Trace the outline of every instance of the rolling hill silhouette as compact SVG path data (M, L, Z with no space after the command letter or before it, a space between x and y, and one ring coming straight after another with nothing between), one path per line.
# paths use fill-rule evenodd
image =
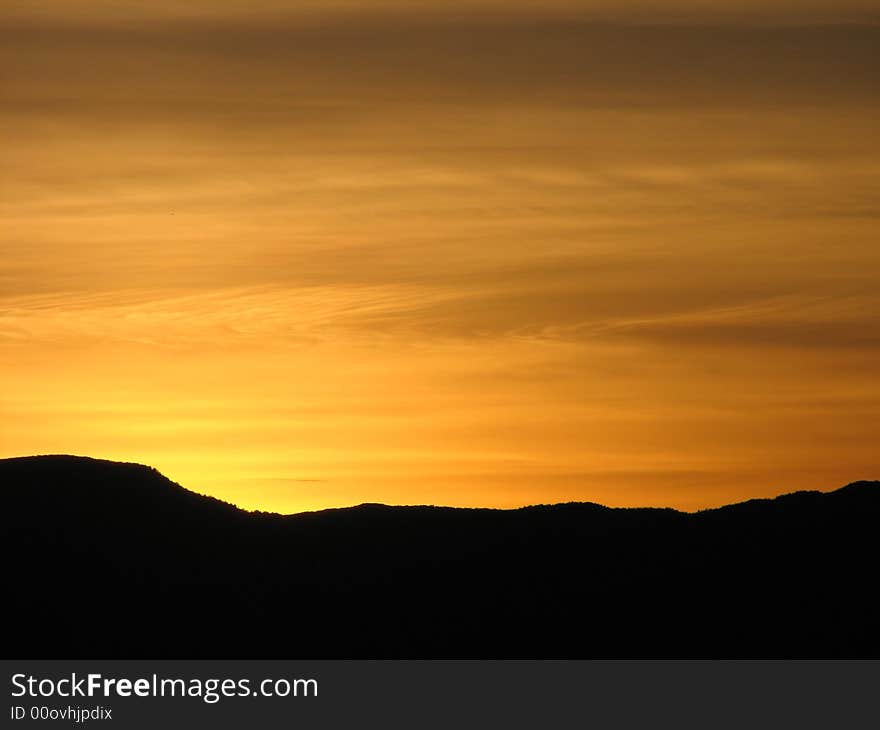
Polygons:
M23 658L329 658L880 657L880 634L873 597L877 566L880 482L857 482L830 493L800 492L691 514L668 509L613 509L594 504L575 503L507 510L372 505L286 516L248 512L184 489L149 467L65 455L0 460L7 618L7 655Z

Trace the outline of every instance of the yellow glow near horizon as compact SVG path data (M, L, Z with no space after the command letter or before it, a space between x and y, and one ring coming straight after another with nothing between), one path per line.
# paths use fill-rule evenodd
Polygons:
M697 508L802 488L828 488L876 476L880 357L877 235L880 149L876 133L879 28L871 22L822 25L836 7L816 1L795 24L781 1L740 23L719 3L681 3L685 24L659 18L653 4L558 3L555 10L463 2L458 14L407 11L401 3L336 2L333 13L278 14L279 3L255 3L193 3L184 19L171 3L139 4L13 3L0 21L0 61L7 70L0 119L4 148L0 274L0 456L71 453L151 464L182 485L249 507L287 512L367 502L502 506L574 500ZM852 18L874 6L852 3Z

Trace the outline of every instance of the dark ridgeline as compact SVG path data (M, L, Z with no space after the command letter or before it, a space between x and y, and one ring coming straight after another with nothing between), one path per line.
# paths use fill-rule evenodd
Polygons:
M243 512L225 503L189 492L149 467L64 456L0 460L6 624L5 655L20 658L380 658L384 657L565 658L614 657L880 657L880 628L873 596L877 575L880 482L858 482L831 493L801 492L688 515L669 509L616 509L577 503L506 510L365 506L288 516Z

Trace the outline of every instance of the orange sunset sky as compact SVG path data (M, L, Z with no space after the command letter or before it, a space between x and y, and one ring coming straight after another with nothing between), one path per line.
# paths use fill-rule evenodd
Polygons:
M859 478L876 478L880 423L880 196L880 2L823 0L502 2L377 2L5 0L0 11L0 456L69 453L150 464L189 488L251 508L288 512L366 502L501 506L574 500L693 509L803 488L830 489Z

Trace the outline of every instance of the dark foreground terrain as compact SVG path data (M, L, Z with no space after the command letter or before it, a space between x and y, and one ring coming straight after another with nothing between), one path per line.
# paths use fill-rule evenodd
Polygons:
M880 628L876 600L880 482L858 482L829 493L803 492L691 514L665 509L612 509L593 504L565 504L504 511L370 505L288 516L246 512L185 490L148 467L64 456L0 460L6 656L18 658L388 658L777 657L880 657Z

